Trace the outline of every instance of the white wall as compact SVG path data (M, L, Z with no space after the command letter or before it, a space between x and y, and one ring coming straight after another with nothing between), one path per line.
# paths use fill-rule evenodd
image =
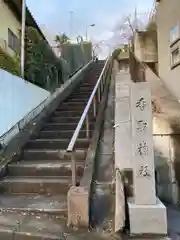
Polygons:
M49 92L21 79L21 78L15 76L5 71L0 69L0 137L6 133L8 131L18 122L23 118L36 107L47 98L50 94Z

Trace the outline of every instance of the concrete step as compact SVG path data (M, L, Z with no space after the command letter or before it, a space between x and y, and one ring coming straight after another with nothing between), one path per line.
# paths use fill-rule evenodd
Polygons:
M81 93L85 92L91 92L92 91L94 87L90 87L87 85L81 85L77 87L76 87L71 95L71 96L77 93L83 94ZM85 89L83 91L82 87L83 88ZM81 88L81 91L78 90L80 90Z
M0 191L5 193L26 194L44 194L42 195L50 194L48 195L55 194L66 194L68 190L72 185L72 182L71 177L63 177L59 176L55 177L48 177L46 176L38 177L36 175L35 179L34 177L8 177L4 179L0 182Z
M77 93L74 97L74 94L70 95L65 101L66 103L68 100L77 99L76 101L78 102L81 101L87 101L89 99L89 95L83 96L79 95L78 97Z
M83 105L72 105L68 104L70 105L64 103L60 105L56 110L57 111L66 110L71 111L75 111L80 112L78 111L82 112L84 109L86 105L85 104Z
M78 96L76 95L81 96L85 95L86 96L92 93L92 91L91 90L87 91L89 90L84 91L80 91L78 87L77 91L76 89L72 95L74 96Z
M80 116L78 117L69 117L57 116L53 116L50 120L49 122L54 123L52 122L60 123L64 122L71 123L78 123L80 120Z
M3 214L0 214L0 239L5 240L60 240L64 240L65 238L64 232L68 232L66 225L67 220L64 218L50 217L49 215L45 214L28 214L16 212L3 212Z
M63 105L67 107L68 108L70 106L80 106L84 107L86 104L86 102L84 101L66 101L68 102L64 102L59 106Z
M44 126L43 130L52 130L50 131L57 130L75 130L77 126L77 123L48 123ZM90 121L89 127L92 131L93 126L93 122L92 124ZM82 128L82 130L85 130L85 125L83 125Z
M71 117L79 117L79 119L82 115L85 108L79 109L78 110L72 109L71 110L67 109L68 110L58 108L57 110L56 108L56 110L52 116L56 116ZM91 107L89 110L89 115L92 115L93 117L93 111Z
M94 84L95 83L90 82L90 81L86 79L82 82L81 83L80 85L87 86L92 86L93 88Z
M82 92L92 92L94 88L95 87L86 86L82 85L84 86L80 86L77 90L81 91Z
M63 102L70 102L68 103L75 102L82 102L87 103L89 98L88 97L82 98L77 98L79 97L73 98L75 97L71 96L66 100Z
M58 149L67 149L67 148L69 144L70 140L66 139L42 139L38 138L40 139L29 140L26 146L24 147L27 149L51 149L49 150ZM77 139L75 146L76 149L80 148L81 149L87 149L89 146L90 140L88 139Z
M16 163L12 163L8 165L8 175L11 176L31 176L29 177L36 176L72 176L72 172L71 161L60 162L58 161L21 161ZM81 162L76 162L76 172L77 176L82 176L84 169L84 162L80 161Z
M40 240L65 240L65 238L66 234L64 232L65 236L64 237L61 233L59 236L59 234L55 235L56 234L43 233L45 234L36 232L36 228L32 233L32 229L30 232L28 228L26 228L26 232L21 231L19 232L16 231L16 227L15 226L13 230L11 225L10 227L7 226L2 226L2 229L0 224L0 239L5 240Z
M61 110L56 110L53 115L53 116L57 116L70 117L81 117L81 116L83 112L83 109L82 111L78 111L77 113L77 111L63 110L59 111Z
M25 149L22 154L22 158L20 159L33 161L40 160L52 160L50 161L58 160L71 161L70 156L66 151L67 150L47 150ZM75 157L77 161L84 161L86 156L86 150L84 149L77 149L75 153Z
M83 82L82 81L82 85L81 83L79 87L88 87L93 88L94 87L94 83L91 83L89 81Z
M69 106L74 107L72 106L76 107L79 106L83 107L86 106L86 102L80 101L77 102L73 101L70 102L70 101L66 102L63 102L63 103L59 105L59 107L64 106L66 106L68 109Z
M6 194L2 195L1 193L0 198L0 207L1 211L5 212L7 211L24 213L22 212L31 213L43 213L67 217L67 194L49 196L45 195L29 194L31 195L25 194L27 195L14 194L8 195Z
M52 131L49 130L45 131L44 130L39 133L39 138L46 138L44 139L49 138L50 140L50 138L54 139L55 138L65 138L70 140L73 135L74 131L73 130L59 131L56 130ZM81 130L79 136L79 138L86 138L86 132L85 130ZM92 131L89 131L90 136L92 136Z
M55 130L75 130L77 126L77 123L46 123L43 129L44 130L52 130L50 131Z
M90 97L92 92L76 92L71 96L74 98L88 98L89 100L89 96Z
M66 123L64 122L71 123L78 123L80 121L80 117L70 117L72 118L68 117L70 118L65 117L61 116L63 117L59 116L55 116L51 118L50 121L51 123L55 122L56 123L64 123L62 122ZM96 118L92 117L90 119L91 123L93 121L95 121L95 119Z

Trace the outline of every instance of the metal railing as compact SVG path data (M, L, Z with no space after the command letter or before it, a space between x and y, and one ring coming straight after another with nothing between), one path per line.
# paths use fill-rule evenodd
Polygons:
M86 106L83 112L79 122L70 141L70 142L66 151L70 154L71 158L72 170L72 185L76 187L76 168L75 149L75 145L79 135L84 123L85 123L85 126L86 138L90 139L90 130L89 111L93 107L93 116L96 117L98 112L97 110L98 108L98 104L100 104L103 96L104 91L106 87L108 73L111 66L111 57L108 57L106 61L102 71L94 88Z

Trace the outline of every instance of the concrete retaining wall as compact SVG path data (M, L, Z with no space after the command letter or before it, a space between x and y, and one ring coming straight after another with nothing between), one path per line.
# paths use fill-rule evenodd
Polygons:
M1 137L6 133L18 122L23 118L36 107L47 98L51 95L50 94L49 92L34 85L24 80L1 69L0 70L0 137Z
M167 121L159 116L160 117L154 117L153 124L154 141L155 159L155 163L157 175L156 174L157 193L160 198L166 202L176 204L179 202L179 195L178 178L178 174L176 174L177 170L180 165L179 151L180 147L180 135L173 134L172 130Z

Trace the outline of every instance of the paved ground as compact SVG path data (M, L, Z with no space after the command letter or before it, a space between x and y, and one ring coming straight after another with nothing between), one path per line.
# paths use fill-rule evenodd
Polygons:
M180 240L180 211L179 209L175 209L175 208L171 206L167 206L168 223L169 233L169 234L173 240Z

